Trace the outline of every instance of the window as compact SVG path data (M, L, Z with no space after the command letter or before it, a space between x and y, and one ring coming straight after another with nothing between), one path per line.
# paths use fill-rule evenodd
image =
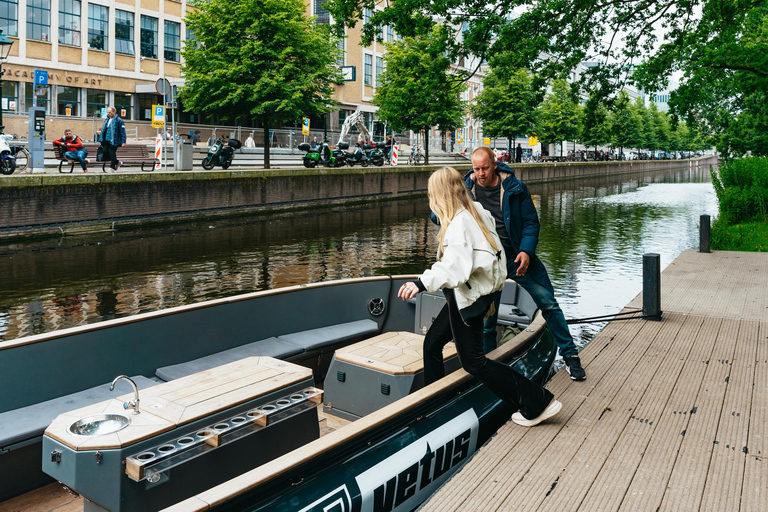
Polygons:
M45 108L45 112L50 112L49 107L50 101L49 92L50 88L46 87L41 87L37 97L37 106ZM33 100L34 84L28 83L25 88L25 109L28 111L33 105Z
M116 109L119 116L127 120L133 119L133 94L129 93L114 92L114 105Z
M164 47L164 57L166 61L176 62L180 62L180 23L169 21L165 21L164 24L165 28Z
M337 63L338 66L344 66L345 62L345 39L342 38L341 37L337 43L337 47L340 51Z
M57 88L57 111L59 115L80 116L80 88L59 86ZM67 109L69 109L69 113L67 113Z
M157 18L141 15L141 56L147 58L158 59L157 51L158 47L157 43L158 31L158 22Z
M327 9L323 8L323 4L325 4L328 0L314 0L314 15L317 16L316 21L317 24L330 24L330 13Z
M107 108L107 92L102 90L97 90L87 89L86 98L87 117L102 117L102 109Z
M115 10L115 52L130 55L135 55L134 46L134 17L133 13L119 10Z
M40 41L49 41L50 21L50 0L29 0L27 7L27 38Z
M372 10L369 8L364 8L363 14L364 14L363 18L364 26L368 24L372 16Z
M138 94L138 104L137 120L150 121L152 120L152 105L163 105L163 97L155 94Z
M18 107L17 103L18 95L17 90L19 85L15 82L3 81L2 86L2 111L18 112Z
M380 76L383 72L383 58L377 55L376 60L376 67L375 86L378 87L380 86Z
M92 49L108 51L108 8L103 6L92 4L88 4L88 47Z
M368 54L365 54L364 67L364 85L372 85L372 56Z
M387 42L391 42L395 40L394 30L391 24L386 27L387 38L386 39Z
M80 0L59 0L59 44L63 44L73 46L80 46L81 36L81 4Z
M0 28L5 35L17 37L18 35L18 0L0 0Z

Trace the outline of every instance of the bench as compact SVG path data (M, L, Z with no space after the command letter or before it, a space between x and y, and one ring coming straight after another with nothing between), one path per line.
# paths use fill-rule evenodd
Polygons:
M154 157L149 151L146 145L138 144L127 144L117 149L117 158L121 166L126 165L141 165L141 170L147 172L155 170L155 165L160 163L160 160ZM102 170L106 173L106 167L111 163L108 161L102 163ZM145 169L145 164L149 164L149 168Z
M304 355L322 350L328 347L341 344L353 340L357 340L378 333L378 325L373 320L361 320L268 338L219 352L190 361L158 368L155 375L165 381L173 380L249 357L258 356L266 356L282 359L300 358Z
M90 405L99 403L128 393L132 393L132 389L126 383L120 384L113 393L109 390L111 383L107 383L92 388L17 409L0 413L0 452L10 451L41 440L45 430L54 419L64 413ZM154 386L159 383L142 376L133 376L132 379L140 390Z
M56 158L60 161L58 169L60 173L66 172L62 169L62 165L66 163L70 165L70 169L69 173L72 173L74 169L74 165L79 165L78 161L63 157L66 151L64 147L55 145L53 147ZM83 148L87 151L88 155L86 156L92 163L96 163L96 157L97 151L101 144L83 143Z

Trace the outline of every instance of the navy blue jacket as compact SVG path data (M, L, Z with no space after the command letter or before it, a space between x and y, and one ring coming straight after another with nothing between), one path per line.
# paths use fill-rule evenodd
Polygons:
M527 252L530 258L529 268L526 275L530 275L537 281L552 289L545 267L534 253L538 242L540 227L538 215L529 190L525 184L516 178L512 169L503 162L498 162L496 171L502 181L500 189L502 196L500 203L504 222L512 248L512 253L507 260L508 277L512 278L515 274L518 266L514 261L520 251ZM474 170L470 170L465 176L464 181L471 197L476 201L474 191L475 183Z
M113 121L117 123L115 126L115 146L120 146L126 142L126 134L124 121L118 116L116 114ZM107 129L107 122L110 120L107 117L104 122L99 140L100 142L104 142L105 140Z

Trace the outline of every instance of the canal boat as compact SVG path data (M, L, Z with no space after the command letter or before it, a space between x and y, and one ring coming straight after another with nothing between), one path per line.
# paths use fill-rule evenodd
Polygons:
M416 276L384 276L294 286L167 309L0 343L0 501L45 484L53 478L86 497L86 510L257 510L411 510L428 497L509 419L512 409L461 369L453 347L444 350L447 377L424 387L421 356L423 335L444 303L443 295L423 293L407 303L396 298L400 285ZM500 325L521 326L521 332L489 354L541 384L547 379L557 350L529 294L509 280L502 295Z

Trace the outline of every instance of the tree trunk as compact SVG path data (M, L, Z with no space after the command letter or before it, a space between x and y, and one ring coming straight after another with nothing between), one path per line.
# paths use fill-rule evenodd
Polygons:
M429 165L429 151L428 147L429 137L429 131L432 127L425 127L424 132L424 150L425 162L424 160L425 165Z
M269 128L270 130L269 121L265 115L263 119L264 137L264 169L270 169L270 145L271 141L269 135Z

